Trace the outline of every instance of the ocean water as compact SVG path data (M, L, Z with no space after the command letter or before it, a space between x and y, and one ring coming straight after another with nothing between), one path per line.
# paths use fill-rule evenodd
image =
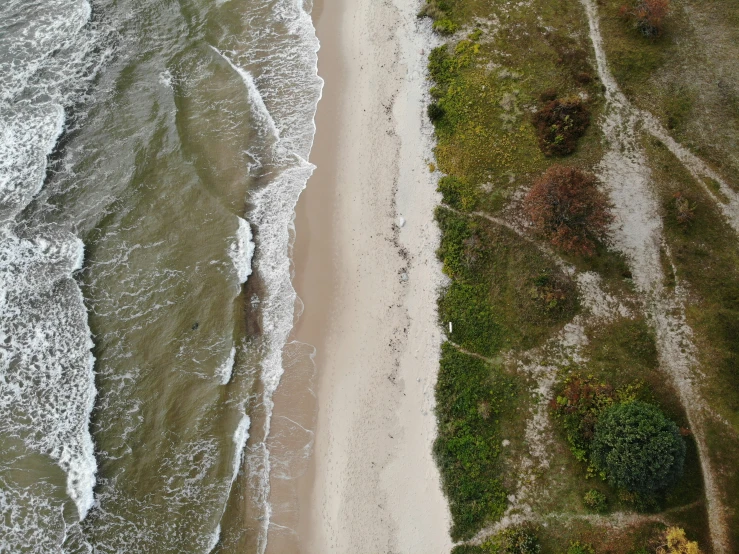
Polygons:
M269 478L272 468L286 464L268 449L273 395L293 359L285 360L285 347L299 303L292 288L290 253L295 202L314 168L308 161L315 130L313 120L323 83L316 73L317 42L310 17L311 5L293 0L3 0L0 9L0 257L0 553L264 552L270 523Z

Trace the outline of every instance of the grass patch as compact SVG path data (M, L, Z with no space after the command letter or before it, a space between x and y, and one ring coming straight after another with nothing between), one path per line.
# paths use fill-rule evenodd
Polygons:
M603 325L587 329L588 344L583 353L588 360L584 365L574 364L564 375L579 375L589 381L595 389L606 384L611 388L604 389L603 402L595 402L593 415L601 408L624 396L656 405L681 428L688 428L688 422L669 377L660 371L654 334L651 328L642 316L630 318L622 317ZM609 510L634 510L643 511L678 510L701 500L703 489L700 464L694 440L689 436L685 438L687 448L683 476L673 487L655 497L650 505L610 488L588 469L586 446L578 439L579 421L571 421L572 416L566 416L562 421L559 434L563 442L569 443L579 461L575 474L588 478L590 485L606 495L608 500ZM579 503L571 495L562 508L572 509ZM574 492L581 486L571 482L568 487Z
M515 10L494 3L487 11L516 18L516 24L509 28L490 29L483 26L455 44L446 44L434 49L429 56L429 73L434 83L431 92L434 102L430 111L437 135L436 165L444 173L464 183L475 194L477 207L492 211L500 210L516 188L527 185L551 163L540 150L532 113L539 106L541 93L552 88L562 98L576 98L579 93L588 97L588 110L596 117L603 106L600 86L591 78L595 73L588 59L586 43L576 41L563 32L553 32L539 27L537 16L529 10ZM598 128L589 128L583 137L580 148L570 159L575 163L590 166L600 157L600 140L586 140L598 136ZM556 17L566 25L580 22L581 13L566 2L555 1L561 10ZM551 3L537 2L543 10L551 11ZM584 126L577 123L578 132L582 133ZM560 122L564 130L570 122Z
M663 35L657 38L645 38L628 22L618 16L623 0L601 0L598 8L606 53L612 73L621 88L634 104L653 113L674 137L720 171L735 187L739 187L735 177L739 171L739 97L735 68L739 49L739 4L733 0L688 0L671 2L670 13L665 20Z
M437 219L442 230L442 240L439 254L444 264L444 271L454 279L439 301L439 317L443 325L453 324L450 339L468 350L490 357L505 349L515 348L528 349L540 343L577 312L576 290L572 280L536 247L509 230L481 218L466 216L441 208L437 212Z
M738 490L739 481L733 468L739 451L739 314L739 249L734 231L728 226L713 200L662 144L652 140L643 140L651 164L653 177L662 205L666 242L670 250L677 280L688 290L690 297L686 305L687 320L694 333L693 339L698 351L699 370L704 374L701 391L713 410L728 422L731 429L722 428L726 423L717 424L707 421L709 432L707 438L709 454L718 470L719 490ZM676 193L688 198L694 208L694 217L687 225L680 222L675 211L674 197ZM735 501L733 497L724 499L730 511L729 529L739 529L739 517ZM734 544L739 544L739 533L735 533Z
M447 342L443 347L437 391L438 439L434 447L453 517L452 538L465 540L500 517L506 505L505 485L513 483L518 444L511 444L511 460L503 456L498 445L511 429L522 430L532 399L526 384L502 369L497 360L525 360L524 351L543 344L579 311L573 283L542 250L507 228L472 213L505 214L515 211L524 192L552 163L539 149L533 114L543 103L559 98L581 98L596 122L603 110L602 86L594 69L582 5L564 0L536 0L524 6L493 0L430 1L422 14L466 37L433 49L429 59L433 103L429 110L437 138L434 167L446 175L438 185L445 204L435 213L443 235L438 254L451 281L439 300L439 319L445 329L452 323L449 340L494 362L466 355ZM587 330L590 342L583 353L592 359L584 370L616 386L645 382L638 394L657 404L680 425L686 424L674 391L658 368L654 338L645 319L635 316ZM562 441L556 440L553 464L542 499L533 500L535 512L587 513L584 494L594 489L607 497L608 510L633 509L634 505L596 478L585 480L585 468L570 458ZM673 30L669 20L662 38L649 40L623 27L618 38L623 56L610 57L630 94L645 95L656 72L663 71L672 53ZM597 551L628 553L646 545L661 524L647 523L621 532L574 519L564 526L551 524L542 530L542 552L562 554L573 541L592 543ZM700 472L694 444L688 439L685 479L660 501L669 511L663 517L683 524L690 516L704 526L705 508L695 503L701 494ZM560 254L580 271L597 271L609 293L628 300L635 296L625 258L598 243L592 258ZM690 133L699 98L689 83L645 100L675 133ZM588 126L567 163L589 170L602 158L600 126ZM483 546L457 546L457 554L495 551ZM616 20L605 21L611 49L611 26ZM663 252L662 266L670 266L669 256ZM604 0L599 9L606 10L613 1ZM695 211L695 225L700 222L700 205Z
M650 157L654 178L658 187L664 215L665 237L671 252L677 279L689 287L691 298L687 306L688 321L695 332L700 352L702 368L714 383L711 389L712 404L739 430L739 252L734 231L728 226L714 202L667 149L647 139L644 143ZM679 220L673 202L677 192L689 200L694 209L693 220L684 225Z

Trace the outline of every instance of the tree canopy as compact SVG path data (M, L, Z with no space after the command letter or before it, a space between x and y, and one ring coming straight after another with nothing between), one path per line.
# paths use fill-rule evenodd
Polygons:
M656 406L636 401L628 403L613 405L602 414L597 423L591 448L591 460L599 470L604 471L609 482L613 485L635 493L650 494L665 489L674 483L682 473L686 448L677 425L666 417Z

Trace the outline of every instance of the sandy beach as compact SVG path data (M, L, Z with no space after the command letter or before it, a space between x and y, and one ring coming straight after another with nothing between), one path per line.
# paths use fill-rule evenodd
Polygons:
M296 290L306 306L294 332L296 340L315 346L317 420L310 464L300 477L272 485L274 510L267 552L359 553L364 552L440 553L450 551L448 510L432 455L432 445L435 435L434 388L441 337L436 318L436 296L443 277L435 255L439 235L432 216L437 199L435 179L426 165L431 155L431 130L424 113L425 66L431 34L415 17L417 6L367 0L326 0L314 8L313 15L321 45L318 73L326 80L317 116L317 132L311 159L317 168L298 204L294 253ZM292 402L284 396L276 399L275 415Z

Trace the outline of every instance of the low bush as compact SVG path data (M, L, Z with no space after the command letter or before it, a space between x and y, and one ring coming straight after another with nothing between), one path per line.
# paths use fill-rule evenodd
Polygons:
M596 513L603 513L607 511L607 498L605 494L595 489L592 489L584 494L584 503L587 508Z
M554 88L548 88L541 92L539 96L540 101L546 103L553 101L558 97L558 91Z
M450 338L468 350L476 352L486 356L492 356L502 347L505 339L506 331L499 322L500 317L496 317L490 304L489 293L489 287L484 285L475 285L465 284L455 281L450 286L439 303L439 314L441 321L453 321L453 331Z
M603 473L611 485L648 497L671 486L678 480L682 473L686 450L686 446L675 423L670 420L655 406L638 401L621 404L615 404L603 412L596 423L590 450L590 458L595 467Z
M445 18L443 19L439 19L435 21L432 26L433 30L442 35L452 35L457 31L458 27L455 23L449 19Z
M623 18L633 21L636 28L642 35L649 37L653 37L661 35L663 27L663 21L669 11L669 0L635 0L629 5L622 5L620 9L620 14Z
M568 98L566 99L554 99L547 102L534 114L533 121L536 131L541 151L548 156L567 156L576 150L578 140L586 131L590 122L590 112L579 98Z
M551 405L556 415L561 422L566 434L567 440L574 455L579 461L587 461L591 442L594 436L595 426L601 414L615 403L617 398L615 389L609 385L575 375L567 379L563 388L552 401Z
M435 102L428 105L427 114L430 120L434 123L440 120L444 116L445 112L444 109L437 103Z
M473 267L477 257L478 249L474 248L474 243L480 240L472 238L478 236L479 230L475 222L469 218L461 217L449 210L439 207L436 213L436 218L442 231L442 238L440 246L437 251L438 257L442 260L444 273L453 279L459 279L463 280L470 275L470 271ZM450 201L460 200L454 197L451 190L446 191ZM447 188L454 188L446 180Z
M549 272L541 272L533 281L533 285L531 289L531 294L532 298L539 301L546 312L566 310L572 307L575 295L572 292L571 287L563 275Z
M449 176L445 176L440 179L438 186L438 191L442 193L443 202L449 206L455 209L466 212L472 211L476 208L478 201L478 196L476 188L465 180Z
M433 20L437 20L446 17L446 11L447 7L444 2L438 2L434 0L430 0L423 6L417 15L418 18L428 17Z
M552 244L569 252L584 255L592 255L595 251L595 242L605 238L608 225L612 219L608 202L606 196L598 189L596 176L576 168L556 165L549 168L535 183L525 198L524 210L533 223L537 231L549 238Z
M507 528L486 539L481 545L459 545L452 550L452 554L539 554L541 551L541 546L538 538L533 528L528 525Z
M507 554L540 554L541 548L538 538L532 528L527 526L522 527L510 528L503 532L504 544L504 548L503 552Z
M693 221L695 217L695 204L691 203L686 196L685 196L680 192L674 194L674 204L673 206L675 218L678 224L682 225L686 225Z
M664 531L661 537L661 543L657 548L657 554L702 554L697 542L688 540L684 530L678 527L670 527Z
M572 542L568 548L566 554L595 554L593 547L589 544L585 543L581 543L578 541L576 542Z

